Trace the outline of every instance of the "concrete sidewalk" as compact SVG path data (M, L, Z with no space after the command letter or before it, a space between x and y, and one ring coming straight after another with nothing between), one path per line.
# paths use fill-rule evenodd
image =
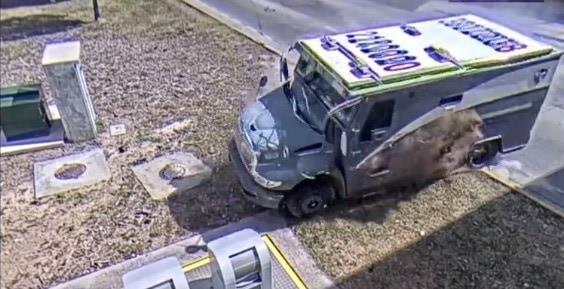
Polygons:
M253 229L261 234L268 233L289 262L299 274L303 281L312 289L318 289L333 288L332 281L321 271L293 233L291 229L287 228L287 223L284 217L273 211L269 211L250 217L246 218L237 223L227 225L207 232L203 234L190 237L170 245L98 271L53 287L51 289L122 289L122 274L152 262L168 257L174 256L183 264L207 256L205 245L210 241L245 228Z

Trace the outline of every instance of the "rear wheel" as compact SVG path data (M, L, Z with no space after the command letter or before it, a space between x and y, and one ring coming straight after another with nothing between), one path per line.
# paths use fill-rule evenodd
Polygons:
M326 208L332 202L335 197L335 191L331 184L326 182L317 182L315 183L309 183L298 187L286 201L286 207L291 215L298 218L309 217L316 215Z
M475 144L470 153L469 158L469 163L471 167L476 168L482 168L490 161L495 157L499 149L497 140L493 140L491 141Z

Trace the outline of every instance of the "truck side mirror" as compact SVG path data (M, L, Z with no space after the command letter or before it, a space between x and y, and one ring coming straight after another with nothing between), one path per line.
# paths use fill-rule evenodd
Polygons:
M266 85L268 82L268 77L266 76L262 76L259 81L259 87L261 87L261 88L265 86L266 86Z

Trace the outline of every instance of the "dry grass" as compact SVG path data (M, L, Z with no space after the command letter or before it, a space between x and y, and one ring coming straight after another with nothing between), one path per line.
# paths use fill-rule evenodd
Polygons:
M504 187L478 172L454 176L437 182L413 195L402 195L378 201L369 201L352 209L342 209L297 225L294 229L325 271L336 278L341 288L526 288L556 288L564 282L564 220L518 194L510 192Z
M33 24L34 18L52 19L46 16L58 15L58 19L72 19L82 22L78 27L73 26L55 31L30 32L28 26L20 23L25 29L20 31L16 26L3 30L0 61L2 86L45 81L40 65L42 48L47 41L78 37L81 41L83 65L86 78L98 117L99 136L97 140L83 144L68 144L64 148L1 158L1 288L42 288L93 271L204 230L231 222L260 211L240 197L236 180L228 164L226 146L242 95L255 91L263 61L271 56L268 52L225 27L174 1L100 1L104 22L92 23L90 1L81 0L40 7L2 11L2 21L12 21L14 17L25 18ZM68 194L36 200L33 195L33 181L32 166L35 161L58 157L98 146L103 147L113 176L109 181ZM211 183L163 202L152 201L128 166L177 150L193 151L215 168ZM127 128L127 136L109 137L109 125L123 122ZM23 32L34 37L21 38Z

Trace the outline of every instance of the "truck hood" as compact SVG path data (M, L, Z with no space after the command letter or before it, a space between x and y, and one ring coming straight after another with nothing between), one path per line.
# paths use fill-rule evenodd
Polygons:
M294 113L291 102L285 93L283 86L280 86L260 98L255 102L246 107L241 114L241 131L248 137L254 148L262 151L271 150L281 150L286 148L292 152L300 148L315 144L323 141L323 136L316 132L308 125L299 119Z

